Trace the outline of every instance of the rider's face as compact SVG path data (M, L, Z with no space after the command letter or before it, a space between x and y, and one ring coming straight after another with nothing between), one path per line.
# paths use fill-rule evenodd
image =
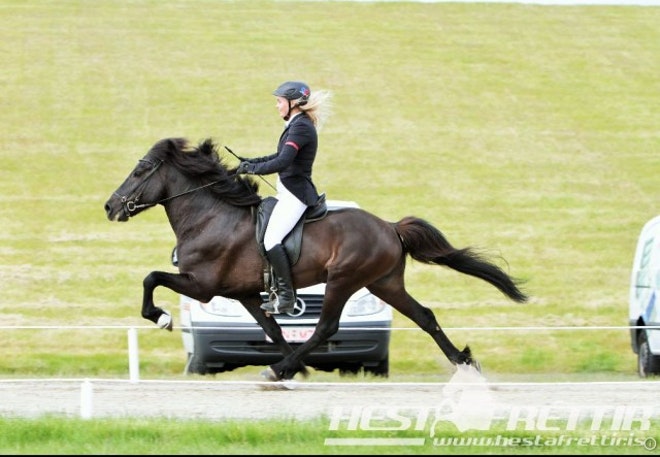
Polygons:
M289 102L286 98L278 96L276 98L276 102L279 115L283 118L287 116L289 109Z

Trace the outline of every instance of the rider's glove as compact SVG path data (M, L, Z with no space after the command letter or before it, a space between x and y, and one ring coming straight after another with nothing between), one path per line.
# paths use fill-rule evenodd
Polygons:
M236 170L236 174L253 174L253 165L250 163L246 161L242 161L239 165Z

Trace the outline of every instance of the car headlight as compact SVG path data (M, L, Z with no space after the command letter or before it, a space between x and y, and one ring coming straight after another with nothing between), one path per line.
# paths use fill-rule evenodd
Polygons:
M387 305L375 296L369 293L367 293L358 297L353 297L346 303L346 314L349 316L363 316L375 314L381 312L384 308Z
M240 317L244 315L246 311L242 304L236 300L217 296L207 303L200 303L201 308L208 313L228 317Z

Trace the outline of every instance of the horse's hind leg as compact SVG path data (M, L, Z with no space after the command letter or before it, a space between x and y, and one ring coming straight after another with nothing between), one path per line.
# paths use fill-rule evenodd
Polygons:
M407 292L402 284L379 283L375 283L366 287L372 293L389 304L410 319L431 336L452 364L469 364L474 366L479 370L479 365L477 361L473 359L469 347L466 346L462 351L458 350L446 335L438 323L434 314L431 309L425 307L418 302Z

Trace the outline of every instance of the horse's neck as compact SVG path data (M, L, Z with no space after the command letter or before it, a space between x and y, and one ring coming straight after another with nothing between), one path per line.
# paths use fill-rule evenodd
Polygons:
M249 208L237 207L221 201L214 201L210 204L202 198L178 198L165 204L165 211L171 226L178 239L190 235L210 231L217 233L227 233L227 230L235 230L237 220L251 217L251 212Z

